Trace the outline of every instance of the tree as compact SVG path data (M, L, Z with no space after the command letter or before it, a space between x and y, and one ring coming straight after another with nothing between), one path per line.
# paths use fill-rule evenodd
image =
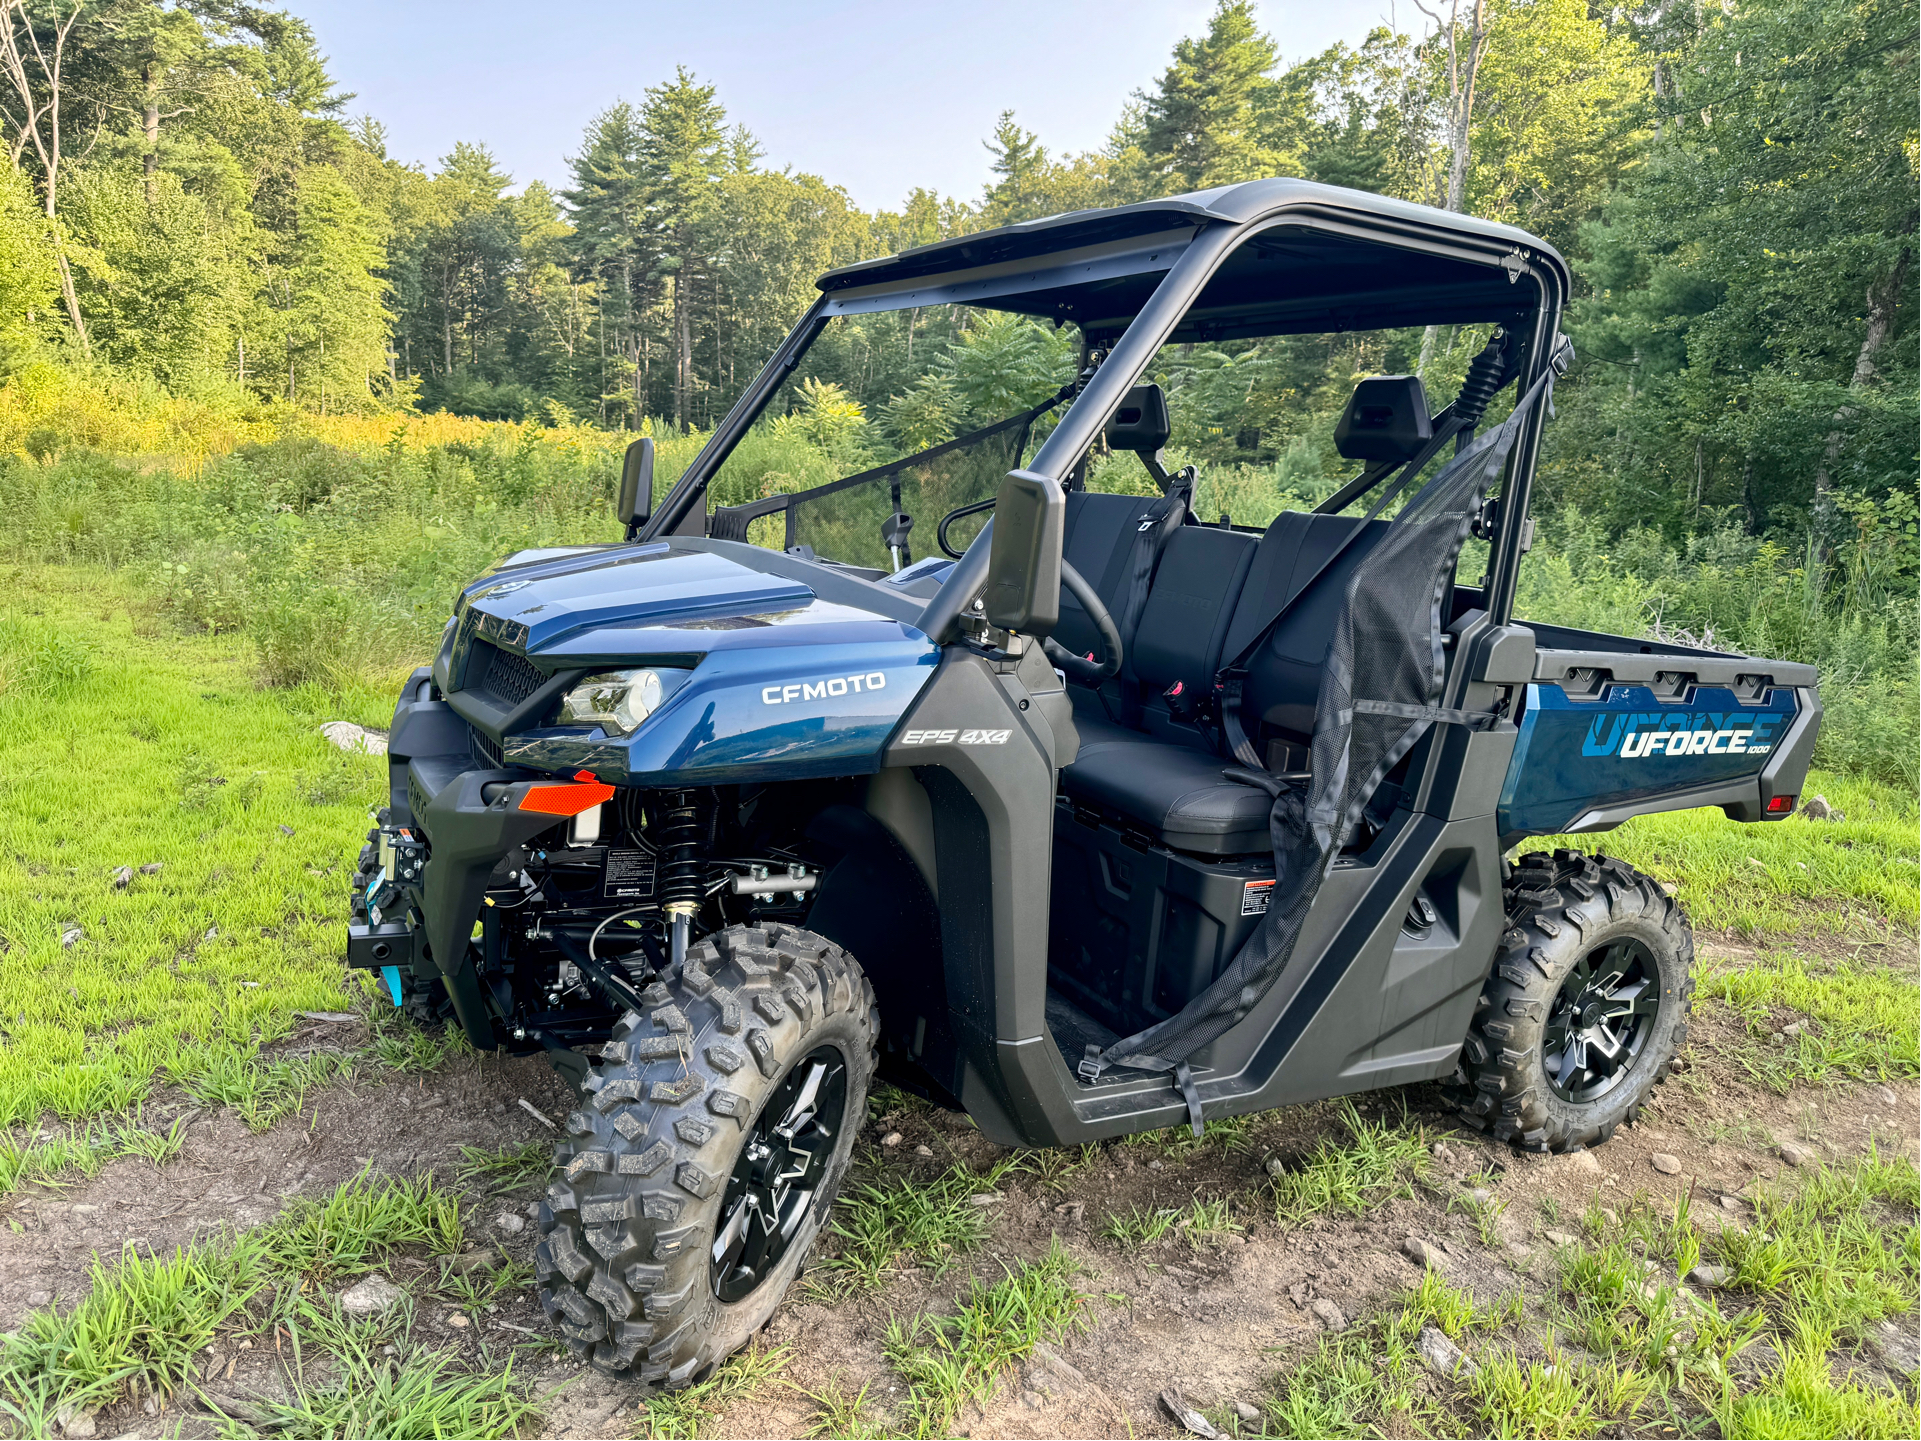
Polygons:
M288 374L287 400L299 401L303 385L316 408L358 407L373 399L375 378L384 375L389 319L383 304L383 286L375 275L385 259L359 201L335 170L317 165L302 174L299 201L299 228L292 265L284 278L286 304L283 313Z
M1251 0L1219 0L1205 37L1178 42L1172 63L1152 93L1143 97L1138 143L1147 172L1181 190L1199 189L1275 173L1279 160L1262 144L1260 111L1274 88L1269 73L1278 61L1274 43L1255 24Z
M1489 0L1472 0L1466 36L1461 33L1461 0L1450 0L1446 20L1419 0L1412 1L1436 25L1436 40L1444 41L1446 98L1446 129L1449 158L1445 187L1439 199L1443 208L1459 213L1463 208L1471 153L1472 125L1480 68L1491 33Z
M45 328L45 315L58 289L58 272L25 174L12 166L0 170L0 373L12 370L31 348Z
M1626 31L1592 15L1585 0L1490 0L1487 25L1492 36L1478 74L1479 101L1468 171L1467 203L1475 214L1519 224L1568 251L1578 247L1580 226L1595 215L1642 148L1651 88L1651 61Z
M674 82L646 90L640 114L640 154L653 274L669 286L672 317L673 418L676 429L688 430L691 398L696 382L693 364L694 290L699 283L711 278L694 243L725 165L725 109L717 102L715 86L699 84L686 68L678 66Z
M644 416L646 383L636 309L638 276L642 273L641 219L645 201L640 117L633 105L619 101L596 116L587 127L580 153L569 159L575 185L560 193L574 227L568 242L579 275L595 280L601 367L597 411L604 422L617 389L631 391L635 425ZM632 377L618 387L608 369L610 339L613 360L630 368Z
M1672 68L1659 138L1646 145L1601 218L1582 232L1592 293L1575 312L1576 340L1593 360L1556 450L1600 459L1611 485L1571 487L1564 496L1608 517L1628 505L1635 517L1682 531L1721 505L1742 517L1751 532L1789 539L1812 550L1817 594L1853 502L1912 504L1915 482L1915 236L1914 139L1915 12L1912 4L1813 0L1755 0L1728 14L1709 13Z
M989 170L1001 178L989 186L982 202L982 219L987 226L1003 225L1044 213L1035 208L1041 199L1050 158L1035 134L1019 126L1011 109L1001 112L993 138L983 143L993 157Z
M86 0L57 0L47 8L30 7L26 0L0 0L0 71L10 91L10 103L0 110L0 118L13 133L10 158L16 166L29 146L38 162L42 209L73 333L84 354L88 344L86 327L74 288L58 214L59 182L65 155L62 122L68 44L86 8Z
M130 163L84 166L76 172L66 206L77 295L89 317L94 353L124 370L158 380L178 391L191 393L221 373L252 289L242 238L218 223L203 201L166 170L149 177Z
M1443 208L1460 213L1464 204L1470 156L1475 95L1480 66L1490 33L1487 17L1488 0L1471 0L1471 17L1463 56L1460 20L1461 0L1451 0L1446 21L1419 0L1412 1L1437 26L1437 37L1445 40L1446 128L1449 157L1445 188L1440 198ZM1416 374L1428 374L1439 327L1425 326Z

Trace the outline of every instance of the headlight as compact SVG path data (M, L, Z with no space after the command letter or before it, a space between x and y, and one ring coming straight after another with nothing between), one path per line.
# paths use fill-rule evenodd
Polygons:
M590 676L562 699L558 723L565 725L598 725L610 735L625 736L632 733L664 700L670 687L660 672L652 669L637 669Z

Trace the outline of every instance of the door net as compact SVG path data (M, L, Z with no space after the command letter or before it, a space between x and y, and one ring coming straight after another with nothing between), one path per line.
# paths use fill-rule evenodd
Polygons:
M1494 715L1439 709L1444 673L1443 636L1456 563L1487 490L1500 479L1526 416L1556 374L1550 366L1501 425L1471 441L1393 516L1387 533L1355 567L1327 653L1315 718L1310 779L1304 791L1280 783L1269 817L1277 880L1265 919L1213 983L1178 1014L1103 1049L1090 1046L1080 1074L1091 1080L1111 1065L1174 1072L1197 1136L1201 1126L1199 1098L1187 1069L1188 1058L1241 1021L1281 978L1323 881L1384 777L1433 724L1486 726ZM1408 481L1406 476L1375 507L1368 520L1377 519Z

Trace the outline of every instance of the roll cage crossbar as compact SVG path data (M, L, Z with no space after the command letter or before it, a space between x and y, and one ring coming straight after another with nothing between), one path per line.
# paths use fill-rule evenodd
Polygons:
M638 537L645 541L687 531L711 480L833 318L945 303L964 303L1072 323L1109 353L1025 468L1063 482L1165 344L1259 335L1493 321L1509 331L1512 363L1507 376L1528 388L1547 366L1568 289L1568 267L1551 246L1517 229L1408 203L1292 180L1271 179L1101 212L1080 212L949 241L828 273L814 302L719 425ZM1495 625L1511 618L1542 421L1528 417L1510 459L1482 604ZM920 629L940 643L954 639L959 617L985 581L992 521L977 536L920 619Z

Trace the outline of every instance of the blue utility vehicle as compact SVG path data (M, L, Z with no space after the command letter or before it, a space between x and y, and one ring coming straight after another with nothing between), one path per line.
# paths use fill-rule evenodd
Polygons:
M1565 850L1507 858L1531 836L1603 832L1638 814L1709 805L1750 823L1791 814L1820 720L1808 666L1516 620L1539 439L1572 351L1558 331L1570 280L1561 256L1522 230L1370 195L1280 178L1016 225L839 269L657 509L649 440L631 447L617 504L625 540L515 554L462 590L437 657L407 680L390 732L391 795L363 854L347 951L420 1016L449 1016L480 1048L547 1053L579 1092L540 1221L539 1294L564 1336L593 1365L669 1388L695 1382L767 1321L825 1225L876 1075L965 1113L995 1142L1063 1146L1410 1082L1439 1081L1470 1124L1535 1151L1593 1147L1635 1116L1685 1040L1693 944L1680 904L1622 861ZM972 432L809 491L729 490L729 460L827 336L905 336L954 311L1037 318L1079 348L1076 379ZM1357 473L1315 508L1213 519L1197 510L1204 477L1164 462L1182 400L1151 381L1162 356L1192 345L1242 358L1248 385L1295 385L1277 366L1312 354L1350 397L1332 440ZM1368 370L1430 324L1473 358L1448 404L1433 408L1421 378Z

